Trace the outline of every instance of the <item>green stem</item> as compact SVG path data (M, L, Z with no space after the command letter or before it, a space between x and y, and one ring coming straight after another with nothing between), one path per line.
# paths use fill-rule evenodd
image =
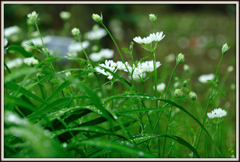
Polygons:
M136 91L135 86L132 75L132 72L131 74L126 64L124 59L118 46L112 35L105 25L102 23L101 22L102 25L108 33L109 34L117 49L124 64L127 70L131 77L132 82L134 90L135 91Z
M84 53L86 58L87 58L88 61L91 66L92 70L93 68L93 67L89 58L85 50L82 45L82 43L79 35L78 38L78 39L80 43L82 49Z
M176 68L178 65L179 64L176 64L173 70L168 83L165 95L165 100L167 97L167 95L169 87L171 80Z
M206 117L208 110L209 105L212 98L213 97L212 94L214 88L214 84L212 84L212 86L209 99L208 100L207 105L204 116L203 121L203 125L204 125L206 118ZM222 55L219 63L215 74L214 79L215 81L220 65L224 55ZM197 143L196 148L197 150L200 140L203 129L201 129L199 137Z
M45 50L46 51L47 51L44 43L39 29L36 21L35 24L35 25L39 34L42 44ZM47 55L47 57L48 57L48 56Z
M155 50L152 54L153 58L154 72L154 78L155 92L155 97L158 98L158 96L157 92L158 94L157 89L157 78L156 63L156 53ZM160 141L160 137L158 137L158 146L159 158L160 156L160 143L159 145ZM158 108L158 100L156 100L156 108ZM158 122L156 123L158 127L158 135L159 133L159 124ZM159 111L157 114L157 117L159 117Z
M192 102L194 102L194 106L197 118L199 121L199 118L197 110L195 101Z

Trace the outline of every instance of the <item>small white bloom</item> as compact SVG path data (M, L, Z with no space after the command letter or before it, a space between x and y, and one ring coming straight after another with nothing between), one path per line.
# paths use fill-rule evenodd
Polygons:
M93 40L98 40L102 38L107 35L107 34L106 30L102 28L98 28L98 29L93 30L86 33L86 39Z
M22 42L21 45L22 46L25 48L30 46L28 44L31 40L33 42L35 46L42 46L42 42L40 38L41 37L36 37L38 38L35 38L28 40ZM44 43L45 44L49 43L51 41L51 37L49 36L44 37L42 38Z
M188 65L186 64L185 63L183 67L184 71L189 72L190 69Z
M175 56L172 52L172 54L170 54L165 57L165 61L168 62L173 62L175 60Z
M9 69L11 69L15 67L20 67L22 65L23 61L21 58L18 58L14 59L6 63Z
M31 65L36 65L40 62L38 60L33 57L29 57L31 58L25 58L23 61L24 63L30 66Z
M33 10L33 12L28 14L27 16L29 19L29 20L33 22L33 23L37 21L38 15L35 10L34 12Z
M78 52L82 51L82 48L80 43L78 41L77 43L71 44L68 46L68 50L72 52ZM82 45L85 50L90 44L89 41L85 41L81 43L83 44Z
M229 71L229 73L233 71L234 69L234 67L233 66L229 66L227 70L228 73Z
M114 53L114 51L109 49L100 49L102 50L97 53L94 53L90 54L89 58L93 61L97 62L101 60L103 58L109 59L113 57Z
M71 17L71 13L66 11L62 11L61 13L60 11L60 16L63 20L67 20Z
M103 67L115 73L117 71L116 66L117 68L117 64L112 60L105 60L105 64L102 63L101 65L100 63L98 67L95 67L95 70L100 73L106 76L108 76L107 78L111 80L113 77L113 76L110 72L106 71L102 68L100 67Z
M136 42L136 43L141 44L143 43L141 37L139 36L132 39Z
M20 29L18 26L10 26L12 27L5 28L4 31L4 36L8 38L9 37L17 33L19 33Z
M123 62L121 61L117 61L116 64L117 64L117 68L120 70L125 70L126 68ZM125 63L128 67L128 62L126 62Z
M164 91L165 87L166 87L165 83L161 83L157 85L157 91L160 92ZM153 86L154 91L155 90L155 86Z
M78 53L75 51L69 51L67 54L68 57L77 57Z
M202 75L198 78L199 82L203 83L207 83L207 80L213 80L214 78L214 74L206 74Z
M227 112L224 110L220 108L216 108L218 109L214 109L212 112L208 113L207 114L208 117L212 119L213 118L221 118L227 115Z
M4 39L4 47L7 46L8 42L8 41L5 37Z
M157 32L156 34L154 33L150 34L148 37L144 37L143 39L139 36L134 38L133 40L137 43L140 44L144 43L145 44L149 44L153 42L153 41L157 41L158 42L162 40L165 36L164 34L163 36L163 32Z
M97 53L93 53L89 55L89 57L92 61L97 62L101 61L102 57L101 54Z
M67 72L65 72L65 76L67 77L71 75L71 72L69 71Z

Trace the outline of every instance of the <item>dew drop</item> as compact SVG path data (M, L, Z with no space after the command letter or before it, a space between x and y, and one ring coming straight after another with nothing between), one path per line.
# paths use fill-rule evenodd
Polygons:
M63 145L62 145L64 148L67 147L67 143L63 143Z

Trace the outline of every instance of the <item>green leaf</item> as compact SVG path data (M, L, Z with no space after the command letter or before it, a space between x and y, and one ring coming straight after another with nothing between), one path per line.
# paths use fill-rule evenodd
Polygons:
M119 111L115 113L119 115L128 114L137 113L141 112L150 111L156 110L157 111L162 111L167 109L169 108L148 108L144 109L137 109L131 110Z
M218 151L219 155L221 155L220 151L219 151L217 146L213 140L211 136L204 126L203 126L201 122L192 115L185 109L181 106L176 104L176 103L173 102L169 100L161 99L157 99L159 100L170 104L178 108L187 114L197 122L205 132L210 139L217 151Z
M13 135L22 140L18 142L25 141L27 145L24 149L29 151L29 152L33 153L33 155L29 154L28 156L31 157L31 156L35 157L46 158L60 158L67 157L65 149L61 146L58 142L51 138L51 132L40 127L36 124L34 124L25 119L23 119L19 117L11 112L7 111L5 111L4 119L5 119L4 123L6 124L5 131L4 130L5 135ZM17 139L15 138L11 138L10 140L12 145L14 143L14 139ZM22 151L18 149L18 152Z
M69 102L70 99L71 101L71 97L64 97L66 98L62 98L58 99L55 101L45 106L40 109L39 109L27 117L28 118L31 120L35 118L41 117L41 116L45 115L51 111L55 108L59 108ZM85 96L79 96L77 97L73 97L76 98L88 98Z
M93 140L88 140L77 142L76 144L72 144L66 149L70 149L72 147L77 147L79 145L89 145L104 149L114 151L126 153L132 154L136 156L137 157L155 158L157 158L157 156L151 153L145 151L138 148L132 144L128 142L116 142L105 140L97 139L91 139Z
M22 46L16 45L11 45L5 49L7 50L5 51L13 51L17 52L21 54L25 57L32 57L33 55L25 50Z
M139 144L152 139L158 137L165 137L170 138L185 146L191 150L196 156L198 158L200 158L200 156L196 149L193 146L183 139L177 136L167 135L168 134L162 135L143 135L139 134L141 135L134 135L134 136L131 140L131 141L135 141L138 145Z
M40 67L43 63L50 62L51 62L55 60L59 59L59 57L51 57L49 58L48 58L42 61L38 64L37 63L36 67Z
M19 106L24 107L30 110L35 111L35 107L34 107L25 101L19 98L12 96L8 94L5 94L4 98L4 102L7 103L9 103L14 104Z
M41 98L29 91L22 87L21 87L14 82L12 80L11 82L7 82L4 86L5 88L14 90L15 91L19 92L23 94L28 97L35 99L35 100L46 104L48 102L45 102L45 100Z
M9 74L6 76L5 76L4 80L4 84L13 80L21 76L24 76L25 75L34 73L40 70L41 69L36 69L32 67L28 67L24 68L18 69L14 71L13 71Z
M53 137L58 136L65 133L70 131L75 135L81 132L88 132L97 133L105 135L112 135L117 136L126 140L126 138L125 137L112 132L110 132L98 126L83 126L79 127L76 127L67 129L63 129L54 131L52 132L54 133L52 137L55 138Z

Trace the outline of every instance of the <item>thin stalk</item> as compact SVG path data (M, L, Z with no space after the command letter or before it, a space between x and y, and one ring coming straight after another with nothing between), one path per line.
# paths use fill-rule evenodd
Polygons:
M157 86L157 78L156 63L156 53L155 50L152 54L153 58L154 72L154 79L155 93L155 97L157 98L158 97ZM160 137L158 137L158 153L160 158ZM159 127L158 120L156 124L158 127L158 135L159 133ZM158 108L158 100L156 100L156 108ZM157 114L157 117L159 117L159 111Z
M132 72L131 74L126 64L124 59L118 46L116 42L110 32L107 28L103 23L101 23L102 25L108 33L109 34L117 49L124 64L127 70L131 77L132 82L134 90L135 91L136 91L135 86L132 75Z
M166 99L169 87L172 77L178 64L176 64L173 70L168 83L165 95L165 99ZM165 136L163 148L163 153L162 158L164 156L165 148L166 141L166 137ZM168 128L168 124L170 121L170 117L169 118L167 122L166 132L165 132L167 135ZM171 117L171 110L170 108L170 112L169 117L170 115ZM162 111L160 115L161 117L162 113Z
M174 73L176 68L178 64L176 64L173 70L168 83L165 95L164 99L165 98L166 100L167 96L167 95L169 87L173 74Z
M203 125L204 125L206 118L206 117L208 110L209 105L211 100L213 96L212 95L214 87L214 84L212 84L212 86L209 99L208 100L206 109L203 120ZM220 65L224 55L222 55L219 63L215 74L214 79L215 81ZM196 147L197 150L200 140L203 129L201 129L198 140Z
M93 67L89 58L87 54L82 45L82 43L79 35L78 38L78 39L80 43L82 49L84 53L86 58L87 58L88 61L91 66L92 70L93 68Z
M199 118L197 110L195 101L192 102L194 102L194 106L197 118L199 121Z
M167 134L169 125L170 124L170 120L172 111L172 106L171 106L169 114L167 123L166 130L165 134ZM166 138L164 139L163 150L162 157L163 157L165 152Z
M42 44L46 52L46 48L41 35L40 31L38 27L37 22L35 22L35 25L38 31ZM47 55L47 57L48 57L48 56Z

